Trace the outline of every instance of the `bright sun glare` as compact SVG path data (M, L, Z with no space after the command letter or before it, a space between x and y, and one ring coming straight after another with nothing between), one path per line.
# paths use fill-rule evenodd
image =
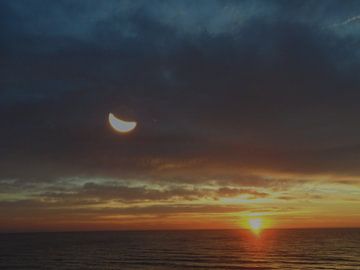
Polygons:
M262 231L263 227L263 220L260 218L252 218L248 220L249 229L250 229L253 233L258 234Z

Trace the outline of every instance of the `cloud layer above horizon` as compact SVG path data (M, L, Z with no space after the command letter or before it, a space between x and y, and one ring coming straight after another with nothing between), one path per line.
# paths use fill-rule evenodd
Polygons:
M358 1L272 1L80 1L10 0L0 2L0 57L0 119L2 126L0 137L0 202L2 229L46 226L50 227L62 220L61 226L82 226L113 223L142 225L140 218L149 226L161 216L166 217L163 227L179 224L179 215L205 216L200 226L216 217L229 217L229 225L241 214L268 213L287 222L283 216L312 218L334 202L351 225L360 225L359 209L360 181L360 58L360 5ZM108 112L139 122L139 128L129 136L120 136L111 130L106 121ZM324 211L324 220L333 215Z

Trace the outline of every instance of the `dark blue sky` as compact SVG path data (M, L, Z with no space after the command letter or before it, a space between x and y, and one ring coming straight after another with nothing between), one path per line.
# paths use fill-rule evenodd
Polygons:
M4 193L2 203L7 207L10 202L26 200L37 203L42 200L57 200L56 195L64 191L77 194L89 187L98 191L84 195L84 199L109 200L107 188L112 186L128 188L139 181L143 187L157 183L167 186L193 184L204 185L215 182L222 187L230 185L255 187L282 186L288 179L278 179L279 175L292 175L293 181L308 181L315 175L331 175L331 181L349 181L352 185L360 174L360 53L360 1L134 1L10 0L0 2L0 122L0 185ZM108 112L139 122L139 127L131 136L121 137L110 130L106 120ZM133 197L146 197L148 193L140 193Z

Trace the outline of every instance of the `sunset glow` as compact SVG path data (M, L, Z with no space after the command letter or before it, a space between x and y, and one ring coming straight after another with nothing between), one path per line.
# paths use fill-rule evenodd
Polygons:
M251 218L253 219L249 219L248 221L250 229L256 234L259 234L263 228L263 223L262 219L258 218Z
M51 269L64 270L82 267L94 270L115 269L167 270L180 269L270 269L275 270L360 269L360 0L303 0L299 1L269 0L108 0L104 1L92 0L0 0L0 244L0 269Z
M52 1L0 0L2 20L0 90L0 231L146 230L201 229L244 229L258 234L266 229L360 227L360 76L360 44L359 3L345 4L335 1L175 1L74 1L68 0Z

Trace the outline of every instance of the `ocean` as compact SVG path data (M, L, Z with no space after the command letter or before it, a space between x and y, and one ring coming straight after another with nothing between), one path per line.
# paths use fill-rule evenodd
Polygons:
M90 232L46 233L30 233L0 234L0 269L22 269L26 270L35 269L94 269L98 270L122 269L157 269L161 270L176 269L260 269L303 270L330 269L353 270L360 269L360 229L290 229L286 230L265 230L258 236L244 230L213 230L191 231L146 231Z

